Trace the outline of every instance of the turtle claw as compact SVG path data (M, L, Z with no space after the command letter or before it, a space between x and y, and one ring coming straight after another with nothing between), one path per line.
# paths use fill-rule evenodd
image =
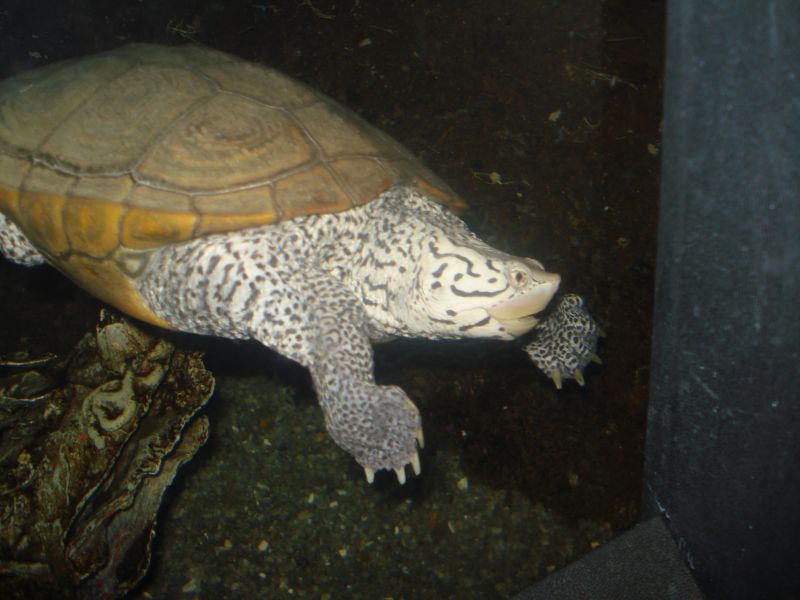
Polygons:
M424 448L424 437L423 430L420 428L416 434L415 437L419 448Z
M397 477L398 481L400 485L404 485L406 481L405 470L405 466L400 466L402 467L397 467L393 469Z
M372 469L368 467L363 467L367 481L371 485L374 481L375 475L375 471Z
M418 453L414 451L414 454L410 457L409 462L415 475L418 476L421 472L421 464ZM392 469L395 474L400 485L404 485L407 482L405 468L406 464ZM370 484L374 483L375 475L375 470L368 467L363 467L367 482Z
M570 373L567 373L565 378L561 371L555 370L549 374L557 389L562 389L564 379L574 379L581 387L585 386L585 378L580 370L576 370Z
M411 458L411 464L415 475L420 475L421 471L421 465L418 453L416 451Z
M562 376L560 371L556 370L551 373L550 376L554 383L557 389L562 389Z
M408 461L411 466L415 476L419 476L421 472L421 465L418 453L415 451ZM406 474L405 469L406 465L405 464L400 467L397 467L393 469L400 485L406 484Z

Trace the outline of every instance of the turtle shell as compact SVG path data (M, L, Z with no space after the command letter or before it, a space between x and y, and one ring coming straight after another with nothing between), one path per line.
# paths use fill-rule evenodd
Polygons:
M135 289L135 278L142 272L152 249L207 235L262 226L303 215L343 211L370 201L395 184L409 185L456 209L464 203L400 144L322 94L274 70L223 53L196 46L174 47L134 44L103 54L52 64L0 82L0 210L10 218L50 262L91 293L141 319L165 326L143 303Z

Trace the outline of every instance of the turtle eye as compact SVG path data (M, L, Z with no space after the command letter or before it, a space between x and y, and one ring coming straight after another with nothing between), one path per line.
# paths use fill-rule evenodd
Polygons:
M512 272L512 276L513 280L516 285L521 286L525 284L527 280L526 274L522 271L518 269L514 269Z

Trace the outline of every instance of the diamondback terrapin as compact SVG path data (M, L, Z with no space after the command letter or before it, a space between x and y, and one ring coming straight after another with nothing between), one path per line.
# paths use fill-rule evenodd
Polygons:
M330 436L363 466L370 482L378 469L393 469L404 482L406 463L420 470L416 444L423 441L418 409L399 387L375 385L370 341L400 336L513 339L533 328L561 282L534 259L513 257L482 242L446 207L459 208L463 202L404 148L328 98L273 70L206 48L129 45L107 53L54 64L10 78L0 84L0 248L7 258L29 266L47 261L97 297L142 320L176 330L241 339L252 338L309 368ZM548 321L547 334L529 354L559 384L564 377L578 378L595 349L596 326L575 296Z

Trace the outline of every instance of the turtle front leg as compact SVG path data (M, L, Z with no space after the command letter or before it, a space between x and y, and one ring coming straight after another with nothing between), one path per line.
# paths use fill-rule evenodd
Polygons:
M421 473L417 445L422 446L423 438L420 416L416 407L403 390L395 386L379 386L374 381L373 372L374 364L366 317L357 298L338 281L328 275L306 270L293 287L309 290L306 296L311 328L308 341L311 351L311 359L308 365L324 414L327 430L338 445L350 453L364 469L368 482L372 482L376 471L383 469L393 470L401 484L405 482L405 465L410 463L415 474Z
M376 470L393 469L401 483L405 481L405 465L410 463L416 473L420 471L416 445L423 442L418 410L402 390L394 386L379 386L374 382L372 349L369 339L369 326L360 301L336 276L315 267L314 262L300 252L311 245L282 237L278 229L235 236L214 236L160 249L154 252L138 284L144 300L154 313L178 330L236 338L252 338L307 367L316 389L327 429L336 443L351 454L364 469L368 480L372 481Z
M563 379L575 379L580 385L584 385L583 369L591 362L602 362L596 353L598 337L602 332L586 308L583 298L574 294L565 294L549 317L540 323L535 330L537 334L535 338L523 348L538 367L553 380L557 388L561 389Z

